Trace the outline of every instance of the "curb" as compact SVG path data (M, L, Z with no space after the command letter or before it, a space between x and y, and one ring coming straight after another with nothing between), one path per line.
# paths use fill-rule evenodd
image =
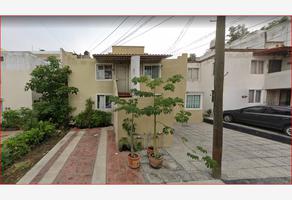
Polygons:
M282 135L276 132L272 132L267 130L249 127L237 124L235 124L223 122L223 127L226 128L238 131L252 135L259 137L265 138L271 140L291 145L291 138L288 136ZM204 122L211 124L213 124L213 119L209 118L204 118L203 121Z

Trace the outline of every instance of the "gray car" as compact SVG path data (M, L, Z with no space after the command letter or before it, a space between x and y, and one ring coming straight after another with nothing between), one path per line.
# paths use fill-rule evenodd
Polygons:
M234 110L227 110L223 112L223 118L225 122L237 122L255 126L271 129L279 130L290 136L291 136L291 107L283 106L251 106L253 107L248 107L240 109Z

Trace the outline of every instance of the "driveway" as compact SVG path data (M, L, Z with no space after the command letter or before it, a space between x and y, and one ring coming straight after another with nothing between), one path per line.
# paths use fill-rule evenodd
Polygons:
M288 182L288 180L291 175L291 147L290 145L255 136L232 130L224 128L223 132L223 150L222 173L222 179L227 182L241 182L240 180L253 183L256 182L275 182L279 181ZM188 145L193 147L200 146L208 150L208 154L212 156L212 144L213 126L206 123L198 123L198 124L187 126L175 126L174 144L165 150L189 173L199 177L196 179L211 179L210 175L210 171L205 168L202 163L192 160L186 156L188 150L181 141L182 136L188 138Z

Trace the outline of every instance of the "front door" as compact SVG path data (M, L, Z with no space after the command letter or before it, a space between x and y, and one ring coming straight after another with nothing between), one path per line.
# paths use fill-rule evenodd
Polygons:
M116 64L115 70L116 72L116 76L118 92L121 93L128 93L129 91L129 65L127 64Z

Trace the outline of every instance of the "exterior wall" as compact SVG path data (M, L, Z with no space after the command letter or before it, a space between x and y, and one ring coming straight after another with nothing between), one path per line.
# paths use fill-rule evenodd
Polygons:
M236 109L244 107L258 105L267 103L266 94L267 96L267 90L272 89L291 88L291 82L290 78L291 74L290 65L291 67L290 57L271 56L253 56L253 52L225 52L225 74L224 83L223 106L223 110ZM203 91L203 110L213 109L212 96L212 91L214 88L213 83L214 85L213 67L214 59L210 58L200 63L200 83L198 83L198 91ZM272 73L268 73L268 65L270 59L282 59L282 69L284 71ZM251 74L251 60L260 60L264 61L264 74ZM261 99L261 103L248 103L248 94L250 89L253 90L262 90Z
M113 46L112 49L112 54L134 54L138 55L140 54L144 54L144 46Z
M223 103L223 110L236 109L248 106L257 105L265 102L263 101L260 103L248 103L248 95L249 89L258 89L262 90L264 85L264 74L251 74L250 71L251 65L251 61L253 58L252 52L226 52L225 57L225 69ZM214 88L214 78L213 71L214 59L212 58L201 63L201 83L200 85L203 92L203 110L213 109L212 96L212 91ZM261 99L264 100L264 98Z
M81 111L85 109L85 103L86 99L90 98L96 102L96 94L113 94L113 80L107 80L103 81L99 80L96 80L96 59L86 58L78 59L70 53L62 52L62 63L69 66L73 73L70 75L68 85L76 87L80 90L77 95L72 95L69 97L70 105L75 108L74 112L72 113L74 116L81 112Z
M3 108L18 109L22 107L26 107L31 108L32 106L32 97L33 95L31 91L24 91L25 84L30 80L30 74L34 68L38 65L45 64L43 60L33 55L29 52L5 51L2 52L4 60L2 63L2 90Z
M31 53L40 58L44 60L48 60L46 59L50 56L54 56L58 59L61 59L61 51L32 51Z

